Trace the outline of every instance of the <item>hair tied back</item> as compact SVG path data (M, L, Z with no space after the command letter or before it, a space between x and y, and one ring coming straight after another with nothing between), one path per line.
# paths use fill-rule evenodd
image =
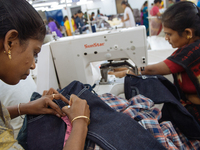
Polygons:
M196 16L197 14L200 18L200 15L198 7L194 4L193 5L195 8Z

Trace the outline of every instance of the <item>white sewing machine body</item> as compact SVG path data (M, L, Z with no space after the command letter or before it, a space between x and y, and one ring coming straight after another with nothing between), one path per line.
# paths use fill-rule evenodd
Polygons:
M58 87L63 88L75 79L85 84L93 84L97 81L94 80L94 75L92 71L90 63L99 61L112 60L130 59L138 67L143 67L147 65L147 50L146 35L146 31L144 26L139 26L133 28L123 29L111 31L107 31L77 36L63 38L53 41L42 46L42 49L38 59L38 75L37 82L38 92L42 93L41 92L46 89L53 88L57 89Z

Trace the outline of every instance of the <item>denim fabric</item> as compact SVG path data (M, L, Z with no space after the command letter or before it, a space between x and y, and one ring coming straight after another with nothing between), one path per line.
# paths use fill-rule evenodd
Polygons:
M26 150L28 149L27 142L27 116L25 116L22 127L19 132L17 138L18 143Z
M91 140L97 144L105 150L130 150L153 149L155 150L160 149L165 149L154 137L133 119L125 114L116 111L111 108L104 102L98 97L85 88L83 84L77 81L74 81L63 90L62 94L68 99L72 93L83 99L87 100L88 105L90 106L91 116L90 115L91 122L88 129L87 139Z
M38 150L36 149L43 150L62 150L63 148L64 141L66 128L66 124L63 121L63 120L53 115L41 115L37 117L28 116L27 133L27 139L28 149L31 150Z
M83 84L77 81L74 81L60 92L69 100L71 94L75 94L82 99L86 99L90 107L91 115L91 124L89 125L87 139L93 141L105 150L139 150L143 149L150 150L154 149L155 150L165 149L155 138L136 121L130 117L125 114L116 111L111 108L105 103L97 96L85 88ZM28 134L27 141L29 150L36 149L44 150L42 149L57 150L61 150L63 145L66 128L64 125L65 123L59 118L52 115L48 115L32 116L28 115L27 134ZM65 103L60 100L55 101L59 106L61 108L66 105ZM35 98L37 95L35 92Z
M26 150L28 149L27 140L27 114L24 119L22 127L19 132L17 138L18 143ZM41 97L42 96L37 93L33 93L31 97L30 101L33 101Z
M53 115L26 115L23 125L17 137L18 143L22 145L24 149L33 150L37 149L42 150L61 150L63 149L64 137L65 137L66 125L63 121L63 120ZM41 97L41 95L37 93L33 93L32 98L31 96L31 101L35 100ZM59 101L54 100L54 102L55 102L60 106L64 104L66 105L63 101L59 100Z
M125 79L125 95L127 99L129 99L133 97L132 87L137 87L140 93L141 94L149 98L154 101L155 104L165 103L164 104L162 111L162 117L160 121L170 121L176 125L187 138L196 140L200 140L200 127L199 125L193 116L187 111L185 107L183 107L179 100L180 100L180 97L178 92L176 88L172 83L162 76L138 76L128 75Z

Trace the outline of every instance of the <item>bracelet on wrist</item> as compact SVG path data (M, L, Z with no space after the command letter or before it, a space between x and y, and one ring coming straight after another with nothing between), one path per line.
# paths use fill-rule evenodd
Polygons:
M88 126L90 123L90 119L86 116L78 116L74 118L71 122L72 125L74 121L78 119L88 119Z
M21 102L20 104L19 102L18 107L18 113L21 118L24 119L21 114L20 107Z
M130 69L129 68L126 72L126 74L129 74L130 73Z

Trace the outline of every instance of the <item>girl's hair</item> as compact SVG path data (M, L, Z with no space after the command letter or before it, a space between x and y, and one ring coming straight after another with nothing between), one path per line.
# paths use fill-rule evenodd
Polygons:
M121 4L122 6L123 4L130 8L133 13L133 10L130 5L127 1L122 1Z
M35 9L25 0L0 0L0 38L4 38L8 31L14 29L18 31L18 37L20 41L20 43L29 39L34 39L38 40L43 41L44 37L45 37L46 31L45 25L42 19Z
M163 1L161 0L154 0L154 4L159 3L157 2L161 3Z
M183 2L179 2L173 5L166 10L162 16L162 21L165 27L169 28L178 32L179 35L182 36L182 34L186 28L191 28L195 30L195 36L200 36L200 11L198 7L193 3L188 1L181 1Z

